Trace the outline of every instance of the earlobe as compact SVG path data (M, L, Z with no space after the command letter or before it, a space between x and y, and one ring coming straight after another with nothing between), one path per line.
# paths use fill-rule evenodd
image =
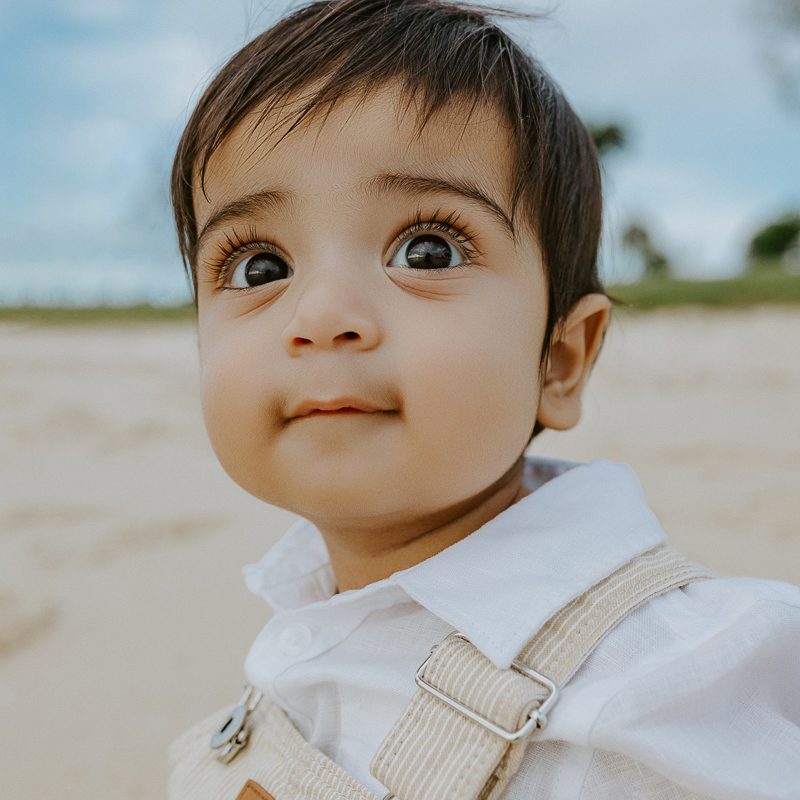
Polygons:
M581 399L584 386L601 346L609 317L611 302L604 294L594 293L581 297L554 332L543 384L541 389L537 419L540 424L546 428L565 430L572 428L578 423L581 413Z

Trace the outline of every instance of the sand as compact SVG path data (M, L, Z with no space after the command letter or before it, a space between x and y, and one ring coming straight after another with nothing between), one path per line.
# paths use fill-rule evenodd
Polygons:
M181 729L239 696L244 655L267 616L266 606L244 589L240 567L259 558L294 519L288 512L262 505L235 486L218 465L207 442L199 410L194 332L190 324L51 328L4 323L0 328L0 681L0 770L3 798L57 797L67 800L155 798L164 795L166 745ZM746 574L800 583L800 357L800 314L794 309L771 308L732 312L669 312L617 317L588 390L584 418L573 432L543 434L530 452L586 460L600 456L632 464L674 545L724 574Z

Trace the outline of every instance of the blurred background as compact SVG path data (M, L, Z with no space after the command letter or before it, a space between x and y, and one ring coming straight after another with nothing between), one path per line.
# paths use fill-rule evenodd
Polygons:
M294 518L245 494L222 472L207 442L200 414L195 337L189 290L178 255L168 201L168 173L179 134L204 85L232 53L296 3L93 0L5 2L0 7L0 418L0 617L0 793L3 797L140 798L164 794L167 743L190 723L239 698L243 658L269 610L244 589L240 567L261 557ZM631 464L675 545L721 572L800 582L800 357L800 0L673 0L669 5L619 0L562 0L559 4L505 3L507 7L551 10L550 19L533 24L506 23L550 71L592 131L602 156L606 204L601 271L620 305L587 393L584 418L574 431L538 436L529 452L585 460L603 456Z
M647 5L627 0L564 0L559 4L506 3L510 7L551 9L550 21L512 26L552 73L594 133L604 158L607 204L603 273L610 282L630 282L648 274L693 279L733 278L758 261L778 261L798 272L800 91L800 4L795 0L709 0L699 8L688 0ZM0 11L4 123L0 131L3 171L0 305L176 305L189 295L178 264L166 192L171 158L187 114L209 77L235 50L292 5L286 2L132 2L125 0L6 2Z

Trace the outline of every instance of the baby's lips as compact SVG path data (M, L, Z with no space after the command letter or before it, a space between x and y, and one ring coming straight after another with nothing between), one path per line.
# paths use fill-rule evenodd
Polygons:
M385 410L370 402L354 396L340 396L328 400L310 399L306 399L300 402L293 410L290 416L292 418L301 417L309 414L315 411L336 411L342 409L351 409L364 412L375 412Z

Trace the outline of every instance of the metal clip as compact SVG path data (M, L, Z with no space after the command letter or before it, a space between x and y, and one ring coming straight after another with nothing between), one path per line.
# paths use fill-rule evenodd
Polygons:
M434 654L435 646L426 660L420 665L415 676L417 685L457 711L508 742L514 742L526 738L537 729L543 728L547 723L547 715L558 699L559 688L553 681L518 661L513 661L510 668L528 677L547 690L548 695L539 706L531 711L526 721L519 729L511 731L500 727L452 697L442 692L423 678L425 668ZM456 638L472 644L464 634L455 631L446 638Z
M225 722L212 736L210 744L211 748L219 751L216 758L226 765L231 762L242 748L246 745L249 738L249 728L247 724L250 715L255 709L262 697L262 692L247 684L238 705L233 709Z

